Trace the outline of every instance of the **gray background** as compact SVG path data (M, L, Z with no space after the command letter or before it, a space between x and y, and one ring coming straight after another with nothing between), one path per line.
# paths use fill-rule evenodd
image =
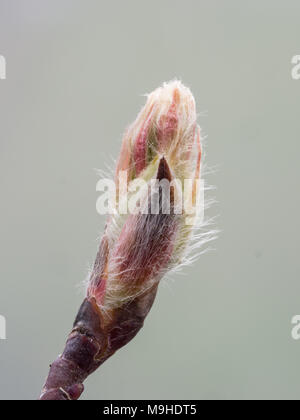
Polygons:
M166 80L178 77L193 90L200 115L199 121L206 136L206 165L218 169L205 180L218 188L213 192L218 202L207 215L218 215L217 227L221 232L213 251L206 253L182 275L162 284L156 302L144 328L133 341L104 364L86 383L85 399L194 398L298 398L300 385L300 342L291 339L291 317L300 313L299 248L299 114L300 82L291 79L291 57L300 53L299 1L155 1L0 0L0 53L7 58L7 81L0 80L0 191L1 195L0 246L0 313L7 318L7 341L0 341L0 399L36 398L52 361L62 349L83 293L78 287L94 258L103 223L95 208L97 176L93 168L104 169L117 156L124 127L134 119L145 99L140 95L150 91Z

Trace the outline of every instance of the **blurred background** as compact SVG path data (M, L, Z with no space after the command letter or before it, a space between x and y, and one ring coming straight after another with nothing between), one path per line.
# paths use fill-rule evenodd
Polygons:
M299 248L299 114L300 82L291 78L292 56L300 54L299 1L265 1L167 0L162 1L30 0L0 0L0 54L7 59L7 79L0 81L0 256L0 312L7 320L7 340L0 340L0 399L36 399L40 392L50 364L62 349L83 295L80 285L94 259L104 220L96 211L96 169L105 169L117 157L124 128L134 119L144 101L143 94L176 76L191 88L196 98L200 124L205 135L205 160L207 168L215 168L205 181L217 187L213 194L218 202L207 212L207 217L218 216L216 226L221 232L213 247L180 275L162 283L155 303L142 331L86 381L85 399L299 399L300 375L300 342L291 338L291 317L300 313Z

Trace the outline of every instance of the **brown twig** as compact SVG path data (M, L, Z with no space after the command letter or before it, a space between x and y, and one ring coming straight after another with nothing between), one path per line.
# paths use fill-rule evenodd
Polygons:
M151 291L139 296L116 312L114 322L107 327L103 327L101 314L94 299L85 299L82 304L77 315L71 332L67 340L64 351L50 366L50 370L40 397L41 400L75 400L79 398L84 388L83 381L117 350L127 344L137 333L143 325L145 318L152 306L157 290L157 284Z

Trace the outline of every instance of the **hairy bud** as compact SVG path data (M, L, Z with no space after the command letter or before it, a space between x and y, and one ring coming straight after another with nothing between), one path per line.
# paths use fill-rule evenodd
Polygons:
M51 365L40 399L45 400L58 400L77 399L82 392L84 380L118 349L130 341L141 328L155 298L159 282L165 273L177 267L184 260L193 230L194 217L197 212L197 185L200 175L201 148L200 143L200 130L196 122L195 103L191 92L177 80L164 85L148 95L147 102L132 125L126 131L116 169L116 178L118 198L115 202L112 214L109 216L96 259L87 287L87 295L80 308L62 354ZM192 206L192 212L187 207L181 208L178 204L183 195ZM147 188L141 188L136 197L136 188L140 181ZM119 180L126 174L126 189ZM122 211L133 203L133 212ZM185 183L186 179L190 188L186 190Z
M127 130L123 139L121 152L116 169L116 181L118 190L120 189L119 178L125 172L129 188L139 180L145 181L149 187L140 194L137 201L139 210L133 214L120 214L118 200L113 213L109 218L88 287L87 296L95 298L105 321L109 323L117 310L129 302L154 289L163 275L180 263L190 237L192 225L187 225L185 211L178 212L176 201L184 196L183 183L186 178L192 181L189 200L195 204L196 200L196 181L199 180L201 152L200 143L200 130L196 122L195 102L190 90L177 81L173 81L164 85L148 95L147 101L134 122ZM164 203L162 181L167 181L171 187L167 197L168 202ZM155 195L150 187L155 180L159 182ZM154 201L157 205L155 212L151 211ZM164 212L164 204L168 204L168 212Z

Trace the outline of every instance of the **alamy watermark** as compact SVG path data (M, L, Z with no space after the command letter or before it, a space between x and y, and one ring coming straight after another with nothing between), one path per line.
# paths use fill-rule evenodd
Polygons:
M294 340L299 340L300 338L300 315L294 315L291 321L291 323L295 326L292 328L291 335Z
M0 340L5 340L6 338L6 320L4 316L2 315L0 315Z
M4 56L2 55L0 55L0 80L5 80L6 78L6 60ZM4 316L2 315L0 315L0 340L5 340L6 338L6 320Z
M100 215L129 214L169 214L184 215L186 225L191 225L202 222L204 217L204 181L199 179L174 179L170 181L167 179L152 179L147 182L143 179L139 178L134 179L128 183L127 171L120 171L117 182L111 179L104 178L99 180L95 189L102 194L97 198L96 207L97 211Z
M0 55L0 80L5 80L6 78L6 60L4 56L2 55Z
M0 55L0 80L5 80L6 78L6 60L4 56L2 55ZM5 340L6 338L6 320L4 316L2 315L0 315L0 340Z
M300 55L294 55L292 58L291 62L293 65L291 73L292 78L295 80L299 80L300 78Z

